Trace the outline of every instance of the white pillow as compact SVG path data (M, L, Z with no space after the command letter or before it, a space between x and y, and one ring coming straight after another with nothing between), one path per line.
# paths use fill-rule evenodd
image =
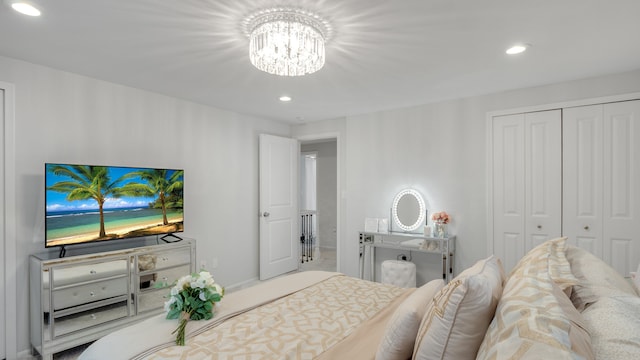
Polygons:
M501 261L494 256L478 262L470 268L464 271L454 279L435 296L422 321L416 340L413 359L454 359L459 360L474 359L493 316L499 299L502 293L505 276Z
M405 299L395 311L385 329L385 333L379 346L376 355L376 360L393 360L391 359L406 360L412 356L414 346L416 337L419 327L428 305L436 293L444 287L444 282L441 278L429 282L414 291L410 296Z
M635 289L639 296L640 296L640 264L639 264L637 272L630 272L633 285L635 286Z
M621 295L623 296L602 297L585 309L582 313L582 317L591 336L591 343L597 359L636 360L640 358L640 298L632 295Z
M632 281L636 289L636 291L640 296L640 266L638 272L633 272L629 273L631 274Z
M604 296L621 295L638 295L631 284L614 269L597 257L588 251L574 246L569 246L566 251L566 256L570 264L573 273L579 282L573 286L573 290L570 297L575 307L580 311L584 310L588 305L595 302L600 298Z

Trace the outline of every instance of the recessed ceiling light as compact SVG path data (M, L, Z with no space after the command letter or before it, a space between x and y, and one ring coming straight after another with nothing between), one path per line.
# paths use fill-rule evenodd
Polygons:
M282 102L288 102L292 100L293 99L289 96L284 95L279 98L279 100Z
M10 4L13 9L25 15L32 16L39 16L41 15L41 11L32 4L28 2L24 1L11 1Z
M531 45L525 44L517 44L519 45L515 45L506 50L506 53L510 55L520 54L521 53L527 50L527 48Z

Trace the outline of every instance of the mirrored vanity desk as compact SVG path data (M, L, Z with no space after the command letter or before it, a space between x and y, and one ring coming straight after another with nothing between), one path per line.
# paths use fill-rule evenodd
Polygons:
M82 254L58 258L57 253L47 253L30 256L30 332L32 351L41 355L43 360L51 360L53 354L97 339L117 329L162 312L170 288L178 278L195 272L195 240L185 239L175 243L141 246L109 251Z
M364 272L365 262L368 262L370 278L371 281L375 281L375 267L376 249L380 248L413 252L439 254L442 262L442 277L445 282L449 282L453 277L453 273L455 249L455 236L450 236L443 238L436 238L413 233L397 232L360 232L359 235L362 248L362 252L360 262L360 277L364 278Z

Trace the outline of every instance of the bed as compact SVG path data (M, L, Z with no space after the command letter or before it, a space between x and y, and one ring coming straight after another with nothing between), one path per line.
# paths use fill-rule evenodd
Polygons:
M187 326L187 346L175 346L175 335L170 334L177 326L177 320L165 320L163 314L106 336L92 345L81 355L80 359L204 359L240 357L244 359L323 358L333 359L337 351L361 353L375 351L385 326L394 309L415 290L366 281L331 272L311 271L289 275L229 294L217 305L215 318L208 321L190 321Z
M441 280L433 280L418 288L400 288L392 285L375 283L330 272L301 272L276 279L226 295L217 308L215 317L208 321L190 321L187 326L186 346L175 346L175 337L171 334L178 322L160 315L112 333L95 342L80 356L80 360L120 359L153 360L178 359L374 359L379 360L422 359L511 359L530 360L543 358L564 359L640 359L640 291L605 263L587 251L568 245L565 237L541 243L524 256L510 274L506 275L499 259L492 255L479 261L446 284Z

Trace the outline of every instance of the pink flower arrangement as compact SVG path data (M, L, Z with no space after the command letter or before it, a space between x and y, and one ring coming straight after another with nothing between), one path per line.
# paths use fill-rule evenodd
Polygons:
M435 222L439 222L444 224L448 224L450 220L450 216L444 211L440 211L442 212L436 212L432 214L432 220Z

